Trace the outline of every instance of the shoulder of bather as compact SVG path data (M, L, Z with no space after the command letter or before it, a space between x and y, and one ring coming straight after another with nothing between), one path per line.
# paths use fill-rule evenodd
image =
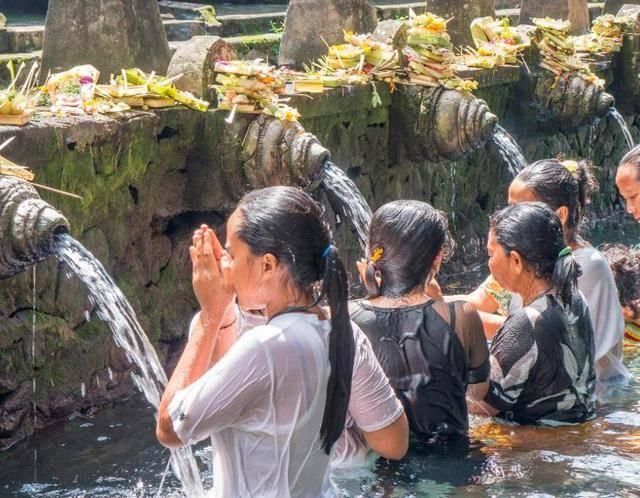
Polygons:
M574 253L574 257L580 266L582 271L581 279L593 280L605 283L603 279L613 279L613 275L606 257L598 250L591 247L578 250Z
M596 248L589 246L577 250L572 253L576 261L584 268L586 267L596 269L609 268L608 262L604 255Z
M520 333L524 331L528 331L532 332L541 316L542 316L542 311L531 306L527 306L518 310L510 315L505 323L505 327L516 330Z

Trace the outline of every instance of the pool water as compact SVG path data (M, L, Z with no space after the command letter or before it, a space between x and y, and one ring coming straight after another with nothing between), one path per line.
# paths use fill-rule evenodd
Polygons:
M632 380L627 386L612 386L607 392L606 403L598 407L597 418L583 425L555 428L509 426L480 416L471 418L471 441L468 446L448 447L415 447L401 463L393 463L372 459L360 467L337 471L335 479L345 496L391 498L468 496L473 497L640 497L640 383ZM169 474L159 492L169 453L155 441L153 411L142 399L132 399L122 404L102 410L92 417L78 416L57 426L51 427L0 455L0 497L133 497L180 496L177 481ZM640 242L640 225L615 219L607 223L598 222L589 237L595 246L605 241ZM211 485L211 454L206 445L200 445L195 451L208 489ZM625 349L625 362L633 377L640 380L640 347Z

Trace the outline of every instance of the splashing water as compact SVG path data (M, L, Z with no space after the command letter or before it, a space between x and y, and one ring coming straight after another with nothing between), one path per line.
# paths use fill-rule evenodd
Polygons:
M520 171L526 167L528 163L521 148L512 136L501 126L497 124L495 133L492 139L498 148L501 156L507 165L512 176L516 177Z
M623 117L615 107L611 107L609 113L614 119L620 128L622 132L629 150L633 149L635 145L634 139L626 122Z
M67 234L56 235L55 244L55 253L87 287L91 301L96 305L98 316L108 324L112 332L116 344L123 349L129 361L137 367L137 373L131 373L135 384L145 397L157 410L167 379L156 352L140 325L134 312L127 300L103 266L92 254L77 241ZM171 464L175 474L181 482L185 493L190 497L204 496L204 492L198 468L189 447L172 450Z
M352 222L357 232L363 250L366 246L368 227L372 217L372 211L358 188L355 184L341 169L328 160L324 165L322 175L322 184L327 194L330 198L332 206L337 214L344 213Z

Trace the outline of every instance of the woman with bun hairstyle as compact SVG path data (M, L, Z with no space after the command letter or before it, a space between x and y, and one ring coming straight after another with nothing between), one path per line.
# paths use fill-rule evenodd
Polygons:
M500 417L522 424L557 424L582 422L593 416L595 400L594 341L592 325L587 305L577 287L580 268L564 239L562 226L557 215L544 204L524 202L510 206L494 214L491 219L487 246L491 274L503 288L522 297L522 307L508 317L496 334L491 345L491 386L484 400L469 406L474 413Z
M618 303L618 296L614 278L606 257L580 236L580 227L592 195L597 189L597 183L592 173L590 164L586 161L561 161L554 159L545 159L533 163L521 171L509 186L509 204L531 201L543 202L555 211L561 221L566 245L571 248L573 256L582 269L582 274L578 280L578 289L583 293L589 308L595 336L595 356L597 380L606 383L626 380L630 376L622 363L624 332L624 319ZM479 310L491 313L496 311L498 303L494 296L500 293L493 292L489 282L471 295L471 301ZM509 307L512 312L521 306L521 300L515 295Z
M299 188L274 187L247 193L229 219L224 250L212 230L205 226L195 232L190 250L193 267L193 287L202 311L193 320L187 345L166 388L159 407L156 435L162 444L172 447L213 439L215 497L329 497L340 496L330 476L330 454L343 433L347 416L356 421L368 446L386 458L402 459L408 447L408 425L402 409L363 334L349 321L347 274L319 205ZM246 330L239 310L262 310L267 323ZM328 312L320 305L325 300Z
M431 299L428 287L443 261L453 249L445 215L425 202L402 200L386 204L376 211L370 223L365 260L358 264L369 298L351 303L351 318L366 334L380 363L403 405L407 414L412 434L421 440L442 442L465 437L468 429L468 415L465 397L482 400L487 392L489 371L488 350L480 318L471 305L463 302L445 303L442 299Z

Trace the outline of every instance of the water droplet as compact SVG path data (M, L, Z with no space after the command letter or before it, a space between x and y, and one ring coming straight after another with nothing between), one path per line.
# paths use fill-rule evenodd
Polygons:
M104 442L108 440L110 438L106 436L100 436L96 438L97 442Z

